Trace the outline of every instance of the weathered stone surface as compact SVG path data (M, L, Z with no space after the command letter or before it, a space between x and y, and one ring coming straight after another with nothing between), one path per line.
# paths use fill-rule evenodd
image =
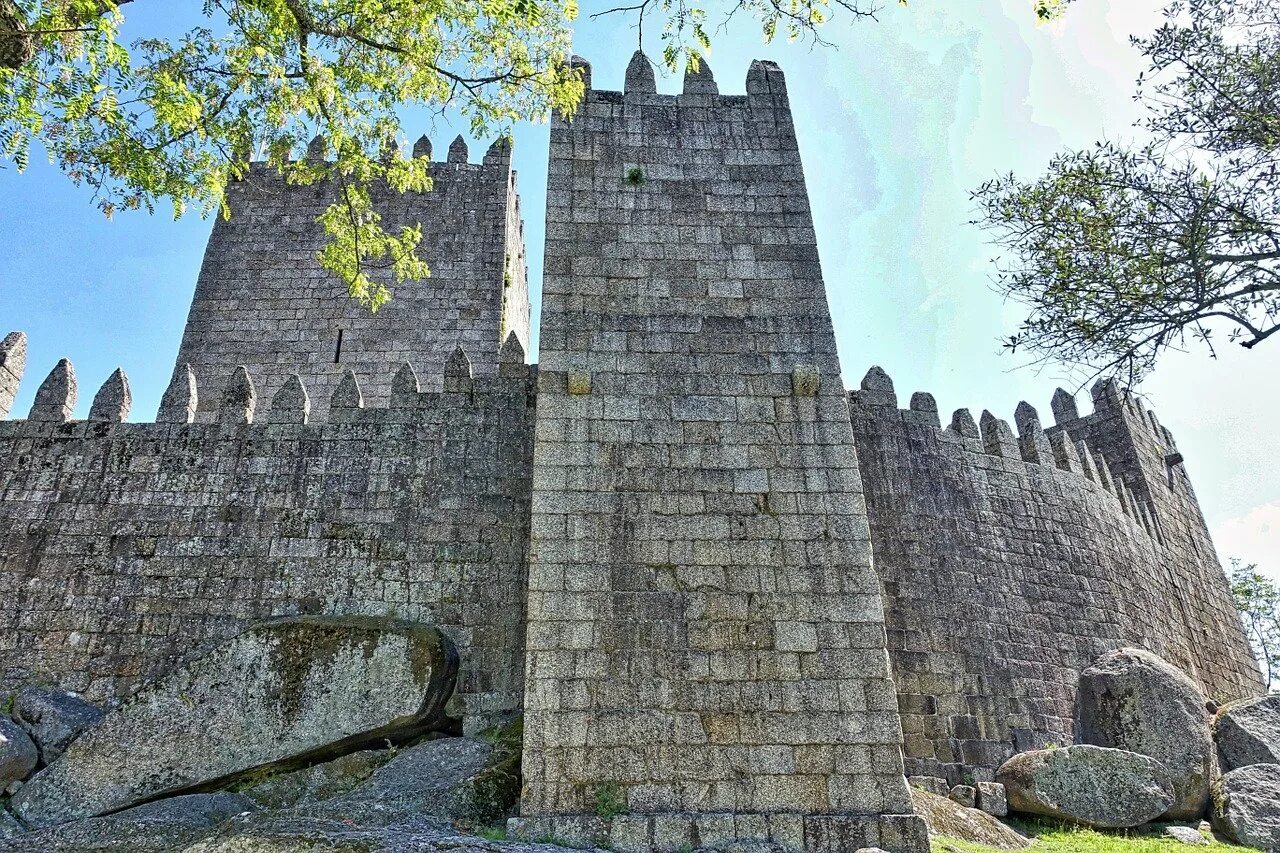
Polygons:
M1252 764L1227 773L1213 785L1213 801L1210 813L1214 828L1232 840L1245 845L1268 851L1280 851L1280 764Z
M119 423L127 420L132 404L132 398L130 386L127 376L121 368L117 368L108 378L100 388L91 405L88 420L98 422Z
M252 801L236 793L220 792L179 796L145 804L102 817L90 818L39 831L30 832L13 839L4 849L13 853L95 853L109 851L121 853L167 853L179 850L207 835L218 825L237 815L257 809Z
M301 618L263 625L240 635L144 689L70 746L61 759L35 776L12 801L15 812L31 826L46 826L125 807L141 800L235 776L247 770L351 746L428 730L437 723L452 686L458 658L450 642L434 628L378 619Z
M1223 770L1231 770L1255 764L1280 764L1280 695L1270 695L1228 704L1219 710L1213 721L1213 736L1222 759Z
M1000 849L1021 849L1029 846L1029 840L984 811L966 807L948 797L941 797L919 789L913 789L911 795L916 812L924 817L929 826L931 833Z
M550 823L551 832L596 825L600 801L630 810L632 820L609 822L609 843L620 849L645 849L661 815L666 838L708 818L725 844L762 840L769 813L806 816L797 834L811 849L924 848L923 822L914 817L901 766L901 726L886 654L881 587L871 563L854 440L783 75L774 63L753 63L745 97L655 95L651 65L641 54L631 60L624 93L589 91L573 121L552 120L547 209L574 212L547 236L539 358L529 607L523 814Z
M1204 693L1189 677L1158 656L1141 649L1125 648L1106 653L1081 673L1077 703L1077 738L1080 743L1125 750L1152 757L1167 767L1176 796L1165 817L1170 820L1196 819L1205 812L1213 763L1212 743Z
M300 770L268 774L259 781L243 781L236 785L238 791L264 809L282 810L304 803L314 803L344 794L364 781L378 768L395 756L394 750L360 750Z
M0 792L12 782L25 779L35 768L38 761L39 754L36 746L24 730L16 723L4 716L0 716Z
M977 782L978 806L981 810L996 817L1005 817L1008 813L1008 806L1006 793L1003 785L995 782Z
M1146 823L1164 814L1174 800L1173 785L1166 768L1154 759L1131 752L1088 745L1079 745L1052 750L1038 750L1017 754L997 770L997 781L1004 785L1009 809L1014 812L1046 816L1101 828L1129 828Z
M1202 846L1206 846L1211 842L1197 829L1189 826L1174 825L1165 827L1163 835L1185 844Z
M12 838L24 833L26 829L17 819L4 808L0 808L0 840Z
M967 785L958 785L951 788L948 794L948 798L960 805L969 808L976 808L977 800L977 791L973 786Z
M101 709L77 694L38 686L28 686L19 691L14 701L13 718L31 737L39 749L41 761L47 765L56 760L79 735L99 722L105 714Z
M478 738L441 738L402 750L348 792L313 803L302 802L294 813L298 815L352 819L363 826L389 825L421 816L446 818L475 826L491 825L505 819L510 813L519 795L519 753L511 750L499 749Z
M950 793L950 788L945 779L932 776L917 776L908 776L908 783L913 787L940 796L945 797Z
M63 423L70 419L77 401L78 385L73 365L68 359L62 358L38 388L28 417L29 421L47 423Z

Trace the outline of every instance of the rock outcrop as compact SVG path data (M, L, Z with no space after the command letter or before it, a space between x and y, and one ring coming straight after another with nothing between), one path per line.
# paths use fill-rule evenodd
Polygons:
M931 833L1000 849L1021 849L1030 845L1029 840L987 813L979 810L963 806L948 797L943 797L914 787L911 791L912 802L916 812L925 817Z
M1004 786L1009 809L1014 812L1045 816L1099 828L1128 828L1142 825L1164 814L1174 802L1174 787L1168 771L1160 762L1137 753L1088 745L1078 745L1064 748L1028 751L1014 756L999 768L995 778Z
M0 793L13 782L23 780L35 769L38 759L38 752L35 744L21 728L7 717L0 716Z
M1187 675L1157 656L1142 649L1122 648L1103 655L1080 674L1075 734L1079 743L1128 751L1154 759L1164 765L1174 786L1174 799L1163 817L1168 820L1198 819L1206 808L1213 765L1213 747L1209 729L1205 695Z
M1280 764L1253 764L1228 772L1214 785L1212 815L1214 828L1232 840L1244 845L1268 851L1280 851Z
M1232 770L1255 764L1280 764L1280 695L1270 695L1229 704L1218 711L1213 724L1213 734L1219 750L1224 770Z
M31 737L39 748L41 762L46 765L53 763L80 734L100 722L105 714L101 709L74 693L30 685L19 692L14 700L13 717Z
M435 628L389 620L307 617L258 625L145 688L74 742L57 762L37 774L13 799L13 810L31 826L42 827L112 811L153 798L226 783L249 770L301 764L368 745L420 735L439 724L444 704L453 688L458 656L449 641Z
M208 835L213 828L235 816L256 810L254 802L236 793L221 793L184 795L142 805L106 816L86 819L14 837L3 848L10 853L121 853L168 853L178 851Z

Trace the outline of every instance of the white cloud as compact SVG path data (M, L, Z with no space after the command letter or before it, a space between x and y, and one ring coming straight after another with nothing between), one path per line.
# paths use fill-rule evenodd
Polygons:
M1232 558L1238 558L1250 563L1257 563L1260 569L1274 576L1280 576L1280 502L1266 504L1255 507L1242 516L1222 522L1212 532L1217 549L1225 565Z

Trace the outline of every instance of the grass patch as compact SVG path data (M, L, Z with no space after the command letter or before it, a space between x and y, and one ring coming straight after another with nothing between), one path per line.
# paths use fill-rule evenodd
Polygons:
M1216 841L1210 836L1206 836L1211 843L1205 846L1188 845L1163 835L1163 824L1127 831L1101 832L1084 828L1057 824L1024 822L1011 820L1010 825L1019 832L1031 838L1033 843L1026 849L1027 853L1191 853L1196 850L1205 853L1257 853L1247 848ZM932 853L1006 853L991 847L944 837L934 837L931 841Z
M505 825L496 825L480 828L475 832L478 836L491 841L505 841L507 838L507 833Z

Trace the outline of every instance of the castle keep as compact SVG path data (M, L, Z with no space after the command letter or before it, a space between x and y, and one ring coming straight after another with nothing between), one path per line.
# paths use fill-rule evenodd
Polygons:
M902 409L890 377L873 367L855 392L844 390L783 72L771 62L752 63L744 95L721 95L708 67L686 76L681 95L658 94L650 64L637 53L621 93L591 87L574 119L552 121L539 364L526 365L530 315L518 197L507 144L499 141L474 165L460 139L432 169L433 192L382 198L387 223L420 223L433 278L403 286L377 315L353 306L314 262L327 188L289 186L259 167L230 189L233 218L214 226L171 384L154 422L128 422L128 380L117 371L95 396L87 421L71 421L78 381L65 360L44 379L27 418L0 421L0 686L41 678L104 700L121 699L183 658L266 618L303 613L390 615L441 626L462 652L452 712L470 732L524 712L523 811L529 835L671 850L732 839L766 839L805 849L925 851L925 824L913 814L904 773L984 780L1015 751L1071 740L1077 674L1101 653L1121 645L1145 646L1190 673L1218 702L1259 693L1262 686L1174 438L1136 398L1108 382L1094 387L1091 414L1058 391L1048 428L1026 402L1012 420L958 410L944 428L932 395L917 392ZM8 416L25 368L25 337L14 332L0 344L0 418ZM602 795L625 807L608 821L598 815Z

